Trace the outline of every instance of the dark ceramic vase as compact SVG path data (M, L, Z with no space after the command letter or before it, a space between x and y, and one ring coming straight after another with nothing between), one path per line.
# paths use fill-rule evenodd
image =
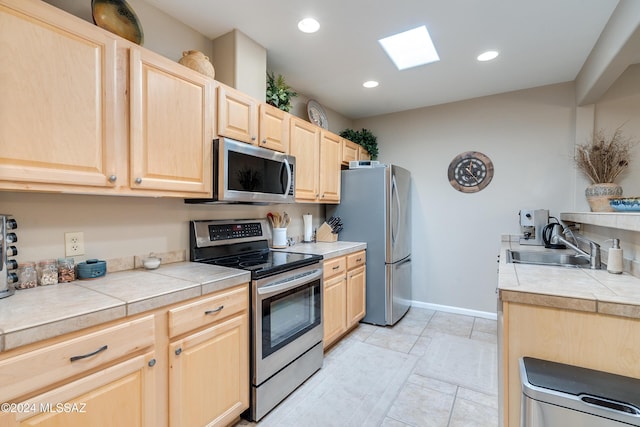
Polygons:
M138 18L134 11L125 0L92 0L91 4L93 20L96 25L122 37L136 44L142 45L144 41L144 34Z

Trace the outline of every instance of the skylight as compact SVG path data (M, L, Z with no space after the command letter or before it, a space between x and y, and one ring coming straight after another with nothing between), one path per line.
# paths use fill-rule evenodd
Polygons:
M430 63L435 62L440 60L427 29L425 25L400 33L378 40L386 52L399 70L402 70Z

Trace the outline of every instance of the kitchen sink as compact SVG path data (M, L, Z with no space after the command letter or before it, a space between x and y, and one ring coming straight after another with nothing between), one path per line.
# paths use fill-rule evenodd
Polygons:
M517 251L507 250L506 253L508 263L518 263L544 265L575 267L589 267L590 260L583 256L579 256L571 252L545 251Z

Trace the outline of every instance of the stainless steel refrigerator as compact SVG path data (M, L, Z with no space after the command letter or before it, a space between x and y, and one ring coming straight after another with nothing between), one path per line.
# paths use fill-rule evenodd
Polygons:
M411 217L410 194L410 171L393 165L378 165L378 167L356 168L342 171L341 182L341 204L327 207L327 216L341 217L343 229L339 234L339 241L361 241L367 243L366 274L366 313L363 322L379 325L393 325L407 312L411 305Z

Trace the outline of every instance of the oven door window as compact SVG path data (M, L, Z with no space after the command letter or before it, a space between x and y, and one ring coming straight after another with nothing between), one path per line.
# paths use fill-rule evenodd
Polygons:
M262 301L262 355L263 359L301 336L321 323L321 284L319 279L296 288L273 296Z

